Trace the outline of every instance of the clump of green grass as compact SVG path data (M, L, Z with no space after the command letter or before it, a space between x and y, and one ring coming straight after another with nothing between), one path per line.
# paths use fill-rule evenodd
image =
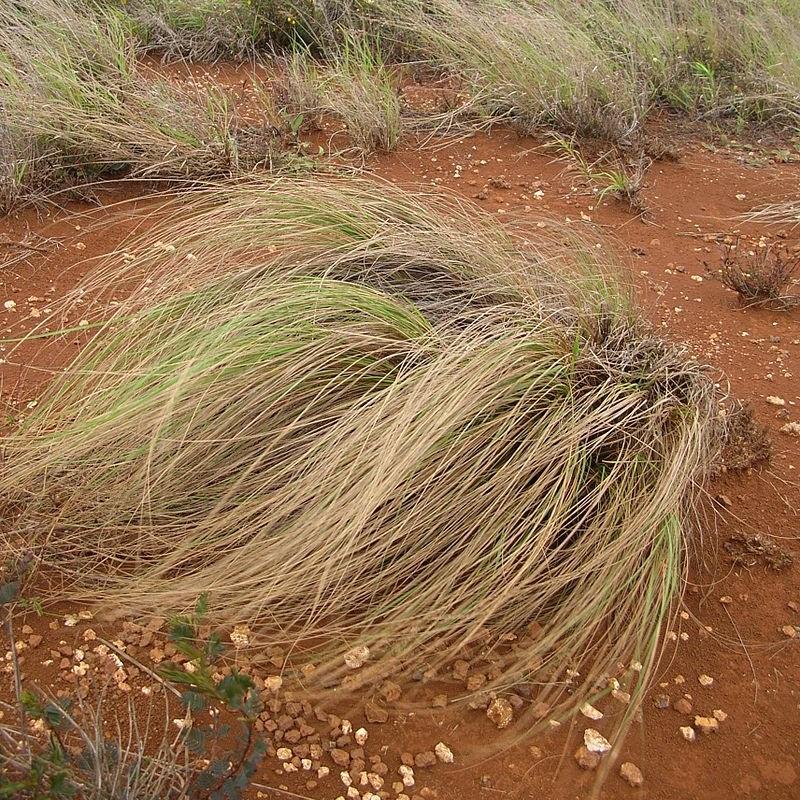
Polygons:
M288 49L303 46L319 50L337 43L344 30L359 30L364 15L357 12L361 4L342 0L327 0L323 4L312 0L125 0L123 7L134 21L143 46L164 56L203 60L225 57L251 58L259 52ZM371 4L365 1L363 7L366 12Z
M19 155L11 159L10 176L2 196L6 204L39 188L36 176L45 173L56 182L112 175L188 179L230 175L256 162L270 159L277 151L274 134L261 141L238 129L231 106L224 93L213 91L190 93L161 80L144 78L137 68L136 55L126 17L113 10L82 9L63 0L20 1L0 10L0 114L6 146ZM257 150L247 145L258 142Z
M520 4L499 0L478 4L464 3L457 0L437 0L432 5L409 1L394 6L397 26L426 58L461 79L469 96L469 106L477 116L502 119L524 133L546 126L615 139L629 135L637 126L642 109L638 93L624 66L615 62L613 53L599 44L586 29L569 21L547 5Z
M301 117L304 122L319 123L322 117L332 117L342 122L353 145L363 152L390 151L396 147L402 131L401 111L397 85L397 73L386 64L381 54L380 45L362 36L346 36L338 50L330 54L325 64L315 62L308 51L296 51L285 65L283 87L287 110L291 118Z
M800 11L781 0L762 2L723 0L681 0L667 4L657 0L585 0L549 0L537 4L490 0L478 3L461 0L403 0L384 4L330 0L320 4L307 0L205 0L199 4L178 0L132 0L124 5L144 46L163 52L198 58L308 49L323 60L334 59L347 40L363 38L386 42L393 58L448 75L459 82L465 102L450 115L462 123L466 116L479 125L502 119L525 134L539 128L555 128L569 134L587 134L623 143L636 133L654 107L665 106L701 117L777 123L796 127L800 113Z
M612 272L600 270L590 250L513 235L481 212L443 197L412 197L389 185L352 180L290 181L252 180L181 198L170 207L127 266L112 261L82 288L129 285L133 294L112 311L95 308L98 330L69 371L55 381L18 434L7 439L0 494L7 504L25 503L18 521L50 574L61 576L62 595L100 598L124 608L169 610L189 607L199 585L210 591L217 620L247 623L271 642L291 642L325 685L347 672L342 656L356 646L368 647L372 664L391 656L404 670L441 665L478 640L495 642L536 620L544 629L503 655L494 689L525 680L544 683L562 711L623 664L640 661L644 671L631 673L637 698L659 653L659 634L683 585L688 517L695 486L715 449L716 405L713 383L682 351L656 337L638 319Z
M124 9L134 22L143 47L167 56L184 58L199 61L213 59L223 56L250 57L260 48L270 43L270 29L277 41L281 33L288 34L293 27L285 15L282 26L277 25L277 13L270 20L262 19L259 7L263 4L247 0L126 0Z
M775 123L796 127L800 116L800 9L782 0L678 0L668 3L657 0L548 0L534 4L505 0L397 0L391 3L295 0L206 0L200 4L179 0L135 0L126 6L138 22L145 43L185 55L212 56L224 53L250 54L255 50L288 50L307 47L324 59L336 54L346 39L366 35L391 45L392 56L445 73L459 81L467 101L452 113L461 120L467 114L478 123L501 119L525 133L542 127L623 142L632 137L655 106L666 106L699 117Z

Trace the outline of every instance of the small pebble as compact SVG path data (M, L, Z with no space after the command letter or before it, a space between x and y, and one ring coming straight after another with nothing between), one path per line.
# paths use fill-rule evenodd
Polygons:
M696 733L694 729L690 726L682 726L679 730L684 739L690 742L695 741L696 737Z
M358 646L348 651L344 656L345 664L351 669L360 669L370 657L370 649L366 646Z
M621 764L620 773L621 777L634 787L640 787L643 783L644 778L642 772L636 765L631 762L625 762Z
M654 699L654 704L657 708L661 709L665 709L669 707L670 703L670 699L668 695L664 694L658 694Z
M591 751L584 745L582 745L575 751L574 756L576 762L581 769L592 770L596 769L600 762L601 756L599 753Z
M603 754L611 750L611 745L606 738L601 735L597 730L588 727L584 732L584 743L587 749L591 752Z
M687 715L691 713L693 709L691 702L685 697L680 697L673 705L673 709L682 714Z
M694 725L702 733L707 735L718 731L719 723L716 718L712 717L695 716Z
M398 773L400 774L404 787L409 788L413 787L415 783L414 771L411 767L403 764L398 769Z
M454 755L450 748L444 742L440 742L435 745L434 751L437 758L443 763L454 763Z
M593 720L599 720L603 718L603 713L596 708L592 705L587 702L583 704L580 708L580 712L586 717Z
M490 704L486 713L488 718L495 724L498 729L506 728L512 720L513 716L513 708L509 702L503 698L495 698Z

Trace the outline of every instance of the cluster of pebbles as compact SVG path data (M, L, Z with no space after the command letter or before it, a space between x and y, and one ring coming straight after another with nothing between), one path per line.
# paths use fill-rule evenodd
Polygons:
M425 771L435 766L453 764L456 758L448 742L437 741L421 752L390 752L388 746L370 745L370 727L387 723L403 697L402 685L387 678L378 683L359 711L350 714L365 722L363 726L285 687L281 673L288 655L277 645L266 649L266 660L255 664L248 657L249 629L238 625L230 634L235 665L220 666L213 678L220 680L234 668L250 676L265 706L254 726L264 737L269 768L281 780L300 781L307 790L333 791L334 800L433 800L437 792L425 785ZM191 673L195 665L166 638L166 620L154 617L140 624L125 620L113 638L105 640L95 631L92 613L84 611L50 622L44 637L25 624L14 649L24 678L29 662L56 696L85 698L101 684L110 685L129 698L161 692L164 684L157 677L158 666L171 661ZM422 685L440 678L459 684L471 697L470 708L482 711L497 729L507 728L526 707L539 719L548 720L551 708L536 699L526 684L501 695L485 689L497 675L498 663L481 657L453 661L442 676L432 670L416 676ZM728 715L719 708L706 715L695 713L693 696L685 690L683 676L677 676L674 685L681 693L675 698L663 691L653 697L656 709L672 709L688 721L678 729L685 740L717 732ZM581 769L595 770L613 746L595 727L587 727L573 759ZM637 764L624 760L618 774L634 788L642 785L644 778ZM630 703L630 696L612 678L607 700L618 707ZM594 725L603 725L604 711L587 702L580 707L581 714ZM356 673L370 659L369 651L348 653L347 666ZM447 694L428 692L430 708L445 708L451 701ZM713 687L713 677L704 674L697 677L701 690ZM12 672L11 653L7 653L5 671ZM174 719L175 726L186 725L186 719ZM200 637L209 636L211 629L200 629ZM549 723L556 729L560 724L552 718Z

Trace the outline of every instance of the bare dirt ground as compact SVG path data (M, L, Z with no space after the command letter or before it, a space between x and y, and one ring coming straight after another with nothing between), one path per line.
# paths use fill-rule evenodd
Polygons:
M695 542L697 556L684 608L668 641L657 681L616 762L633 761L645 775L641 788L631 788L613 767L599 794L605 798L702 799L757 798L780 800L800 797L800 572L796 563L776 571L758 553L736 561L729 552L732 537L762 535L788 555L798 554L800 439L778 431L788 420L800 420L800 313L740 308L734 295L706 273L720 264L716 236L743 234L756 247L760 237L800 247L800 231L740 223L736 216L750 208L798 193L800 163L772 163L768 149L714 148L686 137L678 161L657 161L649 168L643 198L649 213L638 217L612 198L600 204L537 141L500 131L422 149L412 142L366 165L373 173L409 187L436 185L452 189L502 217L522 222L545 215L579 228L598 227L627 266L647 316L671 338L686 342L694 354L717 368L736 396L752 403L758 419L769 428L775 445L771 466L748 474L724 475L708 486L707 510ZM600 706L606 717L594 723L582 718L533 739L522 739L496 753L487 747L499 734L482 710L433 707L436 695L464 696L464 682L449 675L402 689L401 698L373 698L389 713L385 722L367 722L362 705L329 708L370 731L363 761L378 757L388 768L384 788L392 798L402 753L420 754L445 741L455 753L454 765L415 766L416 786L402 791L440 800L574 798L588 797L597 774L578 768L572 756L587 726L608 733L622 708L610 699ZM95 259L117 247L133 228L128 209L112 203L142 193L145 187L131 185L100 191L101 206L76 203L38 215L30 209L0 221L0 336L12 338L31 328L62 295L78 286ZM162 646L163 636L102 619L104 613L65 626L65 614L78 610L55 607L16 623L27 678L58 692L77 679L74 665L97 645L91 632L115 639L147 665L172 654ZM55 371L63 368L87 336L80 332L59 347L28 345L0 365L3 409L17 419ZM270 754L259 778L262 797L336 798L345 794L338 767L326 754L321 763L332 771L321 779L314 771L289 772ZM335 725L312 709L278 704L265 721L267 731L298 728L300 717L327 742ZM141 689L154 682L132 667L112 685L108 708L123 710L129 696L145 702ZM686 742L678 728L721 711L718 731ZM785 399L783 408L767 403L768 395ZM272 736L276 748L295 737ZM0 688L5 695L12 687L5 674ZM299 745L315 741L307 730Z

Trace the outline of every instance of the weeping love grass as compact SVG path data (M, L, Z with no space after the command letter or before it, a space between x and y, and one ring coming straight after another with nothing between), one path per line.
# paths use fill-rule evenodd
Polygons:
M376 151L391 151L397 146L402 130L401 108L398 87L397 72L386 64L381 53L380 44L359 36L347 34L335 52L330 54L324 65L314 62L308 49L295 51L284 66L283 92L286 96L286 112L299 120L318 123L323 116L333 117L342 123L353 146L365 153Z
M325 58L339 51L343 40L358 34L379 38L396 58L445 72L461 82L466 100L453 116L482 122L499 118L525 132L541 126L626 141L656 106L665 106L704 118L730 118L797 126L800 111L800 8L784 0L585 0L545 0L536 3L509 0L394 0L390 3L354 3L348 0L262 2L258 0L218 0L212 3L189 3L184 0L134 0L125 7L139 22L145 41L185 54L242 53L310 47Z
M276 135L266 124L257 130L239 128L227 96L218 90L188 92L160 78L145 77L138 67L130 21L118 10L77 5L67 0L21 0L0 8L0 111L2 148L13 152L0 199L8 207L14 200L78 179L123 174L146 178L194 179L226 176L277 157Z
M86 296L111 279L133 290L111 313L94 309L99 331L65 374L57 378L18 434L7 439L0 492L49 574L60 576L61 594L158 614L192 607L200 590L208 590L217 622L250 624L255 637L291 645L310 687L327 687L347 673L343 656L357 646L371 651L362 678L391 665L394 670L435 669L479 645L498 667L490 689L532 681L559 712L610 688L609 675L627 681L638 699L659 654L659 635L682 588L695 489L716 448L716 401L712 381L681 350L650 334L609 272L599 277L593 257L558 238L532 241L443 196L410 196L391 186L358 181L252 181L202 191L177 202L125 267L110 263L88 282Z

